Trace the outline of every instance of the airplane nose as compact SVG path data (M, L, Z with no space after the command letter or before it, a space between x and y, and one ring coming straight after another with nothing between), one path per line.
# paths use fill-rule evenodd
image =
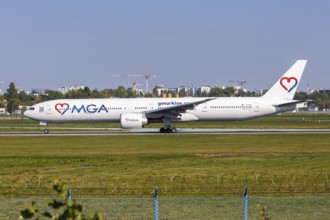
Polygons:
M24 117L29 117L29 110L27 110L23 113Z
M23 113L24 117L30 118L31 120L33 113L32 115L32 110L29 109L27 110Z

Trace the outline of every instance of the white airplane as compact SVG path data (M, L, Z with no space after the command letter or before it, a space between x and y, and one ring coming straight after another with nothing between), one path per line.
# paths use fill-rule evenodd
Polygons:
M39 121L42 126L45 126L44 133L49 133L47 126L50 123L85 122L120 122L122 128L126 129L143 128L145 125L156 122L162 122L165 126L159 129L161 133L174 133L178 130L171 125L176 122L201 121L226 121L230 120L235 121L243 120L290 111L296 110L296 105L306 101L293 100L294 96L307 61L305 60L298 60L262 97L223 97L201 98L192 97L176 98L119 98L97 99L63 99L47 101L34 105L27 110L24 114L28 118Z

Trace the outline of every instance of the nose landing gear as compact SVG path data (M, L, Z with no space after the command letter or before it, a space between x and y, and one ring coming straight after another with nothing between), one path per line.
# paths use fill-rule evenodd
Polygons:
M40 122L40 125L44 127L44 134L49 134L49 131L47 122Z

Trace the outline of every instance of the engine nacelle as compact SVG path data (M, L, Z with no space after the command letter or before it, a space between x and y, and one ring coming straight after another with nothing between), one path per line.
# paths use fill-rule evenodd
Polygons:
M145 119L141 113L123 113L125 114L121 114L120 121L121 127L125 129L141 128L145 125L148 124L148 121L146 117Z

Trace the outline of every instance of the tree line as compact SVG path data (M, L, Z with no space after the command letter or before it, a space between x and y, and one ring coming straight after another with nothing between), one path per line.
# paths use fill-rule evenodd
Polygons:
M138 94L131 88L126 89L124 86L120 86L116 89L105 89L100 91L96 89L92 90L88 87L77 90L70 90L68 93L64 94L58 91L52 90L45 90L44 94L27 93L23 91L18 92L14 83L15 82L11 82L6 92L0 96L0 108L6 108L7 113L12 113L20 107L18 106L30 106L42 102L50 100L67 98L71 99L86 98L106 98L115 97L124 98L147 97L159 97L157 93L155 92L144 94ZM173 91L168 92L164 91L160 94L161 97L165 96L178 97L194 96L197 97L250 97L261 96L262 93L258 93L254 91L235 90L233 87L220 88L222 87L212 87L209 93L197 91L193 94L192 91L187 92L183 90L181 90L177 93ZM321 90L311 93L301 92L297 92L294 99L299 100L313 100L309 107L317 107L321 110L330 108L330 90Z

